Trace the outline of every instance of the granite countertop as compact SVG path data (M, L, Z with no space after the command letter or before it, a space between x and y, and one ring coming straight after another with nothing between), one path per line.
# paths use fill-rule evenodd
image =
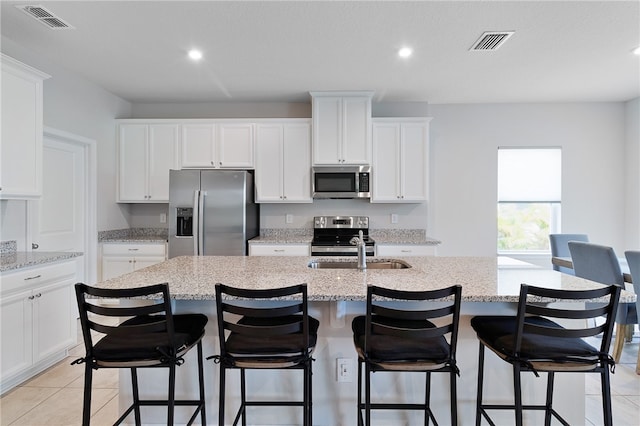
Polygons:
M323 258L301 256L297 257L243 256L182 256L97 284L101 288L126 288L168 282L173 299L183 300L215 300L214 284L219 282L234 286L255 289L264 289L304 283L308 284L308 298L312 301L365 301L367 284L407 290L428 290L459 284L463 286L463 302L517 302L521 283L555 288L570 289L598 288L600 284L551 270L494 257L421 257L399 258L410 264L413 268L391 270L371 269L360 271L356 269L313 269L308 267L309 261ZM623 291L620 302L635 302L635 294ZM333 261L354 262L353 257L333 257L325 260Z
M44 265L56 262L75 258L84 255L80 252L24 252L19 251L15 252L3 253L0 257L0 272L14 272L23 268Z
M168 228L129 228L129 229L125 229L102 231L98 233L98 243L163 243L168 241Z

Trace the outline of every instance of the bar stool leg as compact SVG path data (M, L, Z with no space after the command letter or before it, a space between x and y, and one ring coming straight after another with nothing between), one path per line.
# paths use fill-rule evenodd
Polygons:
M133 395L134 409L135 425L141 425L140 408L140 404L138 388L137 372L137 368L131 368L132 391Z
M547 375L548 376L547 381L546 407L545 410L545 426L551 426L552 411L554 380L554 372L548 372Z
M225 405L225 387L226 369L221 361L220 366L220 373L219 384L220 382L219 391L219 410L218 415L219 419L218 424L220 425L224 425Z
M199 392L201 408L201 422L203 426L207 425L206 421L205 402L204 372L203 363L203 359L202 340L200 340L197 345L198 366L199 382Z
M90 426L91 408L92 384L92 368L90 362L85 362L84 392L83 401L83 413L82 426Z
M428 409L430 401L430 384L431 376L430 372L426 372L425 383L425 414L424 412L425 417L424 422L425 426L429 426L430 422L429 411Z
M457 412L457 376L455 371L451 371L450 376L450 386L451 394L450 396L451 400L450 404L451 410L451 425L454 426L458 425Z
M481 341L479 344L478 377L477 389L476 408L476 426L480 426L482 419L482 410L483 384L484 357L484 346Z
M169 368L169 381L167 415L167 426L171 426L174 424L175 392L175 380L176 368L175 364L171 364Z
M610 386L610 379L608 367L605 364L601 373L601 388L602 394L603 408L604 426L613 426L612 411L611 403Z
M521 376L520 367L517 362L513 364L513 371L515 408L515 426L523 426L523 411L522 406L521 383Z
M362 411L362 362L360 358L358 360L358 370L357 401L357 416L358 426L363 426Z
M370 394L371 386L371 380L370 378L371 374L371 370L369 364L365 362L365 422L365 426L371 426L371 406L370 408L371 402Z
M245 383L246 385L245 378L245 369L241 367L240 371L241 375L241 400L242 408L241 406L242 416L242 426L246 426L246 390Z

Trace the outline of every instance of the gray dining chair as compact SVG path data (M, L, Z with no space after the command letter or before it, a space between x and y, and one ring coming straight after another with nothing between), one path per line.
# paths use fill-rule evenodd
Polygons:
M587 234L549 234L550 245L552 257L565 257L567 258L571 257L568 245L568 241L577 241L588 242L589 240ZM572 275L574 275L573 269L564 267L563 266L553 265L553 269L560 272Z
M635 293L637 296L640 295L640 250L630 250L625 252L625 256L627 260ZM640 375L640 349L638 352L638 357L636 367L636 373ZM635 305L636 305L636 313L640 311L640 297L637 297Z
M624 278L619 261L612 247L605 246L586 242L570 241L568 244L570 250L575 276L608 285L615 284L625 289ZM619 303L616 316L616 333L612 356L617 364L619 362L625 338L627 334L627 326L638 323L638 317L636 307L634 303Z

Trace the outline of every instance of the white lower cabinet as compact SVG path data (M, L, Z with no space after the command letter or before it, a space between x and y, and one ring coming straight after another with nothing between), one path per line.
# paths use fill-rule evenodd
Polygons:
M394 256L400 257L421 256L436 256L436 245L420 245L406 244L402 245L388 244L384 244L376 243L376 256L388 256L386 257Z
M68 349L76 344L76 311L73 285L76 281L77 259L53 265L38 267L2 275L2 286L0 292L1 344L1 393L5 392L22 382L47 368L65 357Z
M310 244L306 243L294 244L255 244L249 243L249 256L310 256Z
M106 280L150 266L162 262L166 259L166 244L146 243L137 243L133 244L127 243L104 243L102 250L102 280Z

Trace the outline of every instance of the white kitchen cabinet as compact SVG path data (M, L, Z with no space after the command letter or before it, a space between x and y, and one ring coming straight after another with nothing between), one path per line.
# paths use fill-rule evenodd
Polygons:
M372 92L311 92L312 100L313 142L313 165L369 165L371 161L371 104Z
M395 244L376 243L376 256L389 257L400 257L423 256L436 256L436 245L416 244L405 244L401 245Z
M102 280L106 280L150 266L162 262L166 259L166 244L150 243L104 243L102 249Z
M428 200L429 176L429 147L428 132L430 119L420 118L399 119L395 118L383 119L375 118L373 122L373 140L372 193L371 202L398 203L409 203L422 202Z
M178 149L179 125L175 123L158 123L120 122L119 127L119 145L118 202L155 203L167 203L169 199L169 169L178 169Z
M2 286L0 290L1 346L1 367L0 372L2 393L40 372L66 356L68 349L76 344L76 318L75 297L73 287L76 281L77 259L52 265L30 268L16 272L2 275Z
M207 122L190 122L182 124L181 159L181 168L217 168L254 169L254 124L246 121L230 122L221 121Z
M8 56L1 54L2 71L0 80L1 108L0 171L0 199L34 199L42 196L42 150L43 128L43 81L51 77Z
M256 201L260 203L312 203L311 192L311 156L310 123L307 119L301 120L284 122L278 121L256 124Z
M258 244L249 242L249 256L310 256L310 243L273 244Z

